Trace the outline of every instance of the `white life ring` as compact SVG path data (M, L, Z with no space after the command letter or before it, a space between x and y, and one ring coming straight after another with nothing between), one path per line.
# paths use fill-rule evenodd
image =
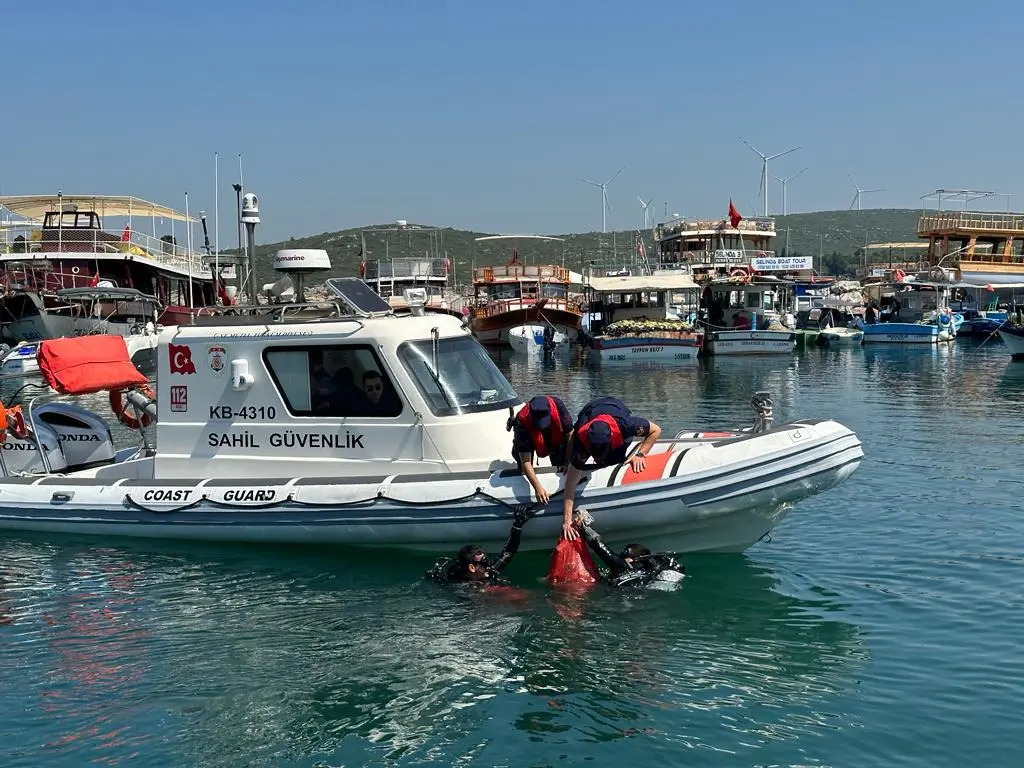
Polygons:
M77 266L73 266L71 269L72 274L77 275L80 273L80 268Z

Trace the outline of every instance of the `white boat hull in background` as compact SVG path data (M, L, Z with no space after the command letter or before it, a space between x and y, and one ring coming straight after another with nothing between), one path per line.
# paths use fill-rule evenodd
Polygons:
M545 351L559 353L564 353L571 349L571 342L567 334L556 330L551 340L552 345L549 350L545 350L545 341L544 336L545 326L539 325L525 325L514 327L508 330L508 342L516 354L544 354Z

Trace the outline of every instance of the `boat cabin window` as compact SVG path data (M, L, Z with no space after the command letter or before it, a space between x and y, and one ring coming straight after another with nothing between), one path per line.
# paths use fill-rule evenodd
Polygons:
M62 213L54 211L45 214L43 228L90 229L100 229L99 216L93 212L66 211Z
M290 413L295 416L326 418L369 417L397 417L402 411L402 401L372 348L366 345L326 345L311 347L268 348L264 353L265 364Z
M497 283L487 287L485 296L492 301L497 301L514 299L520 297L519 288L518 283Z
M407 342L398 348L399 357L434 414L438 416L445 416L505 409L515 405L519 399L514 390L479 343L469 337Z
M564 284L550 283L544 283L541 288L541 296L549 298L566 298L568 294L568 286Z

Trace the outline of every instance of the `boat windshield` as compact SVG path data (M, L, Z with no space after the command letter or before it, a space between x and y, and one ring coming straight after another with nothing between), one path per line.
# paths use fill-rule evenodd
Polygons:
M438 416L445 416L505 409L515 405L519 399L512 387L479 343L468 337L405 342L398 350L399 357L434 414Z

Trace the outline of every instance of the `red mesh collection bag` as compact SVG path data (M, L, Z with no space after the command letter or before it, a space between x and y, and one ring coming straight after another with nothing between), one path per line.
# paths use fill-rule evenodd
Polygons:
M596 583L600 577L599 572L582 538L571 540L560 537L551 559L547 578L550 584L571 585L583 585Z

